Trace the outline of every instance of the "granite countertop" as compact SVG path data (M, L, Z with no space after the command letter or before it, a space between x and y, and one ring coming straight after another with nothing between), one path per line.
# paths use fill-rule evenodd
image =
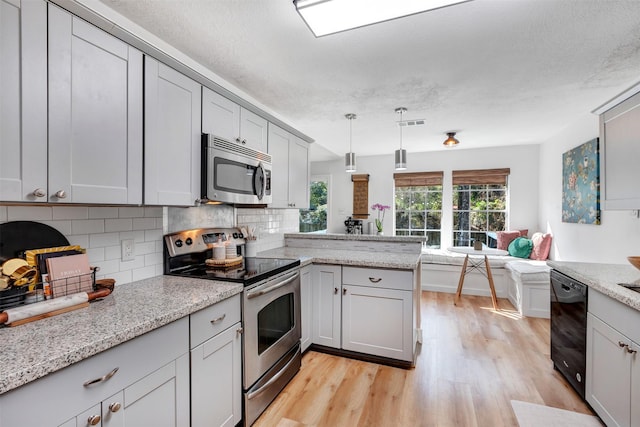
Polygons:
M289 247L282 247L265 251L258 253L258 256L267 257L294 258L299 258L302 266L312 263L325 264L331 264L366 267L414 270L420 266L421 254L380 252L358 251L330 249L305 248Z
M160 276L117 287L112 294L100 301L92 302L88 307L27 324L0 329L3 362L0 366L0 394L13 389L167 324L239 293L243 290L242 284L167 276Z
M640 271L627 264L605 264L572 262L546 261L549 266L577 280L596 290L633 308L640 311L640 293L631 290L619 285L618 283L631 283L636 282L640 283Z
M285 233L284 238L292 238L317 239L334 240L352 240L365 241L388 242L409 242L420 243L425 241L425 237L415 236L404 236L382 235L354 234L328 233Z

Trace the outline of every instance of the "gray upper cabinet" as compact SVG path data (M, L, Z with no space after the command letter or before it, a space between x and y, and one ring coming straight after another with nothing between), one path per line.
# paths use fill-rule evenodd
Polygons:
M0 82L0 201L47 201L47 34L46 30L47 4L43 1L0 0Z
M48 21L49 47L49 142L48 165L50 202L87 203L142 204L142 95L142 53L112 36L59 8L50 4Z
M270 207L277 208L291 208L306 209L309 205L309 171L308 144L296 136L271 123L269 123L269 151L273 158L272 169L272 202Z
M200 199L200 170L201 112L201 85L180 73L150 57L145 56L145 109L144 202L148 205L192 206L196 199Z
M640 92L600 115L600 126L602 193L603 209L612 210L633 210L640 209L640 188L637 184L640 180L640 169L638 165L640 161Z
M229 141L236 142L264 153L268 153L267 136L267 128L268 124L267 120L240 106L234 102L205 87L203 88L202 117L202 132L215 135Z

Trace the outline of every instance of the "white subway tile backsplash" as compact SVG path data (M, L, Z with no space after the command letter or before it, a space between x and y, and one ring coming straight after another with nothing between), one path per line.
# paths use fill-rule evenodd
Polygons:
M134 239L135 243L141 243L145 241L145 231L143 230L135 230L137 231L124 232L120 232L120 240L129 239Z
M80 206L53 206L52 209L53 219L56 220L60 219L65 220L80 220L89 218L88 213L88 207Z
M136 243L135 246L135 252L136 256L140 255L144 255L148 254L155 253L155 242L145 242L141 243Z
M72 234L72 220L59 220L55 221L37 221L47 225L55 229L64 235L67 236Z
M99 274L103 277L107 276L111 274L117 273L120 271L119 266L119 260L110 260L106 261L100 261L93 264L99 268Z
M130 218L120 218L116 219L104 219L104 231L108 232L133 231L133 220Z
M161 253L157 253L155 252L153 253L144 255L144 262L145 266L157 265L163 263L163 257Z
M155 266L149 266L142 268L133 270L132 272L134 281L141 280L153 277L156 275L156 270Z
M136 255L134 259L135 260L127 261L120 261L119 264L119 269L120 271L127 270L133 270L145 267L145 257L143 256Z
M156 228L156 222L155 218L133 218L133 230L151 230Z
M105 261L105 252L104 248L90 248L92 249L87 249L87 251L86 252L89 258L89 262L93 265L93 263L98 262Z
M89 247L93 248L98 247L105 247L110 246L119 245L120 243L119 233L113 232L114 233L91 234L89 237Z
M68 235L67 237L66 235L68 242L69 240L70 245L77 245L82 247L83 248L88 248L89 246L89 235Z
M151 241L161 241L162 237L163 237L162 233L160 229L154 229L152 230L145 230L144 233L144 240L148 242Z
M35 207L27 206L8 206L8 211L7 220L10 221L34 221L51 220L53 219L52 208L48 207L34 206Z
M161 207L145 207L144 210L144 217L162 218L163 212L163 208Z
M144 208L142 207L120 207L119 210L119 217L122 218L139 218L144 216Z
M114 218L118 218L119 214L119 207L89 207L89 219L101 219Z
M109 246L104 248L104 259L107 260L120 259L121 257L121 247L122 246L119 245L115 246Z
M121 272L105 274L98 273L96 277L99 278L111 278L115 280L116 286L132 282L132 270L127 270Z
M91 220L73 220L71 224L72 228L72 234L84 234L105 233L105 224L104 220L100 219L93 219Z

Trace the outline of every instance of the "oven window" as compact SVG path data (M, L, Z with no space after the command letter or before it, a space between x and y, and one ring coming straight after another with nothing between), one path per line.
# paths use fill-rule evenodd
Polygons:
M278 298L259 311L258 316L258 354L261 354L279 340L284 335L294 328L294 302L293 293L289 293Z

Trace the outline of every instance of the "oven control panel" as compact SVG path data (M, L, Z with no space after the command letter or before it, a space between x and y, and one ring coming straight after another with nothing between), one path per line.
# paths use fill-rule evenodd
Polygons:
M210 248L219 241L223 242L232 241L237 245L241 245L245 243L244 235L238 229L196 229L192 230L186 230L164 235L166 247L171 257L197 252L203 252Z

